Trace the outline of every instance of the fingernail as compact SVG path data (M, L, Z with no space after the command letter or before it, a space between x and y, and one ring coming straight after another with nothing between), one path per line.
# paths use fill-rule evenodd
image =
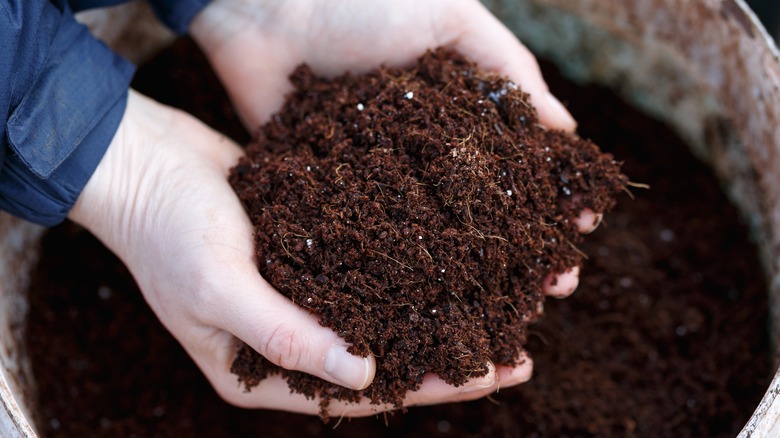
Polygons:
M347 351L347 347L343 345L334 344L329 350L326 356L325 367L324 371L330 377L332 382L349 388L358 390L363 389L368 385L371 371L371 361L369 357L363 358L351 354Z
M573 131L577 128L577 123L569 112L566 108L555 96L548 92L546 98L550 106L553 110L557 119L559 120L559 126L563 126L565 130Z
M464 387L461 393L467 393L484 390L493 387L495 384L495 378L486 380L479 384L469 385Z
M579 216L575 220L576 225L577 223L578 231L584 234L589 234L596 230L602 221L603 217L603 214L593 212L590 208L586 208L581 211Z
M591 232L596 230L599 226L601 223L603 219L603 214L599 213L597 213L595 218L594 219L593 226Z
M576 266L566 270L562 273L558 274L554 277L548 277L548 279L555 279L556 283L555 286L547 286L546 293L549 296L556 298L565 298L575 291L579 282L579 276L580 268Z
M514 368L503 376L500 383L500 388L503 389L530 381L533 375L532 371L532 367L526 366L519 366Z
M527 382L532 378L533 362L529 355L523 350L518 358L518 366L513 368L508 379L512 384L518 384Z
M484 390L495 386L496 382L497 375L495 365L489 361L487 365L488 369L488 373L484 376L477 379L479 380L472 382L467 382L464 386L460 393L466 393Z

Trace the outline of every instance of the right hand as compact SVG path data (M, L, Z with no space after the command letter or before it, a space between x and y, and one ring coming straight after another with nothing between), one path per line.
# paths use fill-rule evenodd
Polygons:
M284 368L302 371L343 386L361 390L371 384L375 371L375 357L356 357L346 352L347 344L332 331L320 325L315 315L297 306L273 289L259 274L254 257L253 227L226 177L243 152L237 145L187 114L161 105L131 90L125 114L112 143L68 216L92 232L128 266L152 310L182 345L223 398L237 406L277 409L318 415L319 402L291 392L279 375L268 378L250 392L245 392L229 370L237 350L236 337L251 346L270 361ZM530 377L531 366L529 361L521 367L491 373L455 389L434 376L428 376L420 391L408 395L407 404L427 404L478 398L495 391L500 383L525 381ZM333 415L368 416L393 407L362 404L352 405L333 401L328 411Z

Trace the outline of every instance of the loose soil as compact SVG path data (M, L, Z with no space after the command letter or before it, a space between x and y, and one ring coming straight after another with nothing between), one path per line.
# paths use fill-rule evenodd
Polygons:
M54 229L44 238L41 263L33 275L26 343L38 386L37 426L43 436L204 436L273 436L392 437L641 436L678 437L735 436L757 405L771 378L766 285L753 247L733 207L726 201L709 169L691 157L683 143L665 127L630 108L605 89L575 86L563 80L547 65L544 74L556 95L565 99L580 124L579 132L624 161L624 171L634 179L652 185L651 191L635 191L636 200L623 196L604 224L580 246L587 254L578 291L567 300L545 302L545 317L529 327L526 348L534 358L535 376L530 382L475 402L411 409L407 413L323 424L319 418L278 412L235 409L220 400L174 339L167 333L146 305L124 266L87 233L69 224ZM211 121L218 128L245 136L219 85L190 40L182 40L139 72L135 87Z
M331 398L356 401L365 395L374 403L390 403L402 408L406 392L418 389L427 372L455 386L487 372L487 363L517 365L526 340L528 323L536 320L544 301L543 284L547 276L580 264L581 253L576 246L582 239L573 220L584 207L604 213L614 205L614 197L627 183L611 155L601 153L596 145L573 135L542 128L527 96L512 82L484 72L452 51L441 49L425 54L412 69L383 68L360 76L345 75L331 80L318 77L302 66L290 77L295 89L280 112L262 128L229 178L256 228L255 241L260 273L282 294L320 317L320 321L351 344L349 351L362 357L372 353L378 358L375 380L364 392L352 391L300 372L285 370L270 363L249 346L243 344L231 369L249 391L270 373L280 373L295 392L320 397L324 409Z

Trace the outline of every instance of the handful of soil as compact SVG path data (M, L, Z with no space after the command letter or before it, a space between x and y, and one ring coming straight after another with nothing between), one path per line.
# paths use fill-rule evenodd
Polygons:
M383 68L361 76L346 75L333 79L318 78L304 65L291 76L295 89L278 115L261 130L229 177L256 228L256 248L260 274L295 303L319 315L321 323L349 342L351 354L377 356L377 371L373 384L363 391L348 390L306 374L278 368L243 344L231 369L248 390L272 373L282 373L293 391L322 399L324 408L330 399L356 401L365 396L375 403L391 403L401 408L406 391L418 389L425 373L434 373L453 386L487 373L487 362L516 366L526 338L527 326L541 314L544 278L579 264L582 256L575 246L582 238L572 220L585 208L605 212L614 206L614 196L627 182L612 157L578 136L542 128L526 94L508 79L484 72L453 51L441 49L425 54L412 69Z

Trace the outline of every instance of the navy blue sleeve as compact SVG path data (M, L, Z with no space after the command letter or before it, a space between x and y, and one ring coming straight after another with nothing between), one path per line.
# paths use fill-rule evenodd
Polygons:
M30 221L49 226L59 223L64 219L108 147L124 113L129 84L134 71L133 66L94 38L86 28L76 23L65 0L55 3L44 0L4 0L0 5L0 40L3 46L0 52L0 104L0 208Z
M179 35L183 35L187 32L190 23L195 16L208 4L210 0L149 0L150 5L160 20L173 31ZM129 0L68 0L74 11L78 11L92 8L108 6L126 2Z

